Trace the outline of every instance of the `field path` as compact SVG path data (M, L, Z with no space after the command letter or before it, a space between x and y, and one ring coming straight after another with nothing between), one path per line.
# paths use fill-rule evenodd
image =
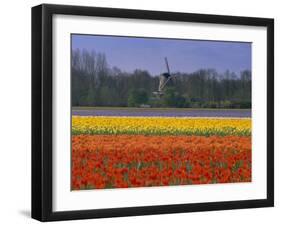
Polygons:
M161 108L92 108L88 107L82 108L74 107L72 110L72 115L83 116L131 116L140 117L144 116L151 117L218 117L241 118L251 118L251 109L179 109L171 108L167 109Z

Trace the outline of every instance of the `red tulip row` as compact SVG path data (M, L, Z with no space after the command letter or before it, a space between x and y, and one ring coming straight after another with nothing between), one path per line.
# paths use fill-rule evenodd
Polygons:
M126 135L74 135L72 139L72 190L103 188L143 187L148 186L176 185L222 183L247 182L251 182L251 137L225 136L226 137L214 136L207 137L201 136L164 136Z

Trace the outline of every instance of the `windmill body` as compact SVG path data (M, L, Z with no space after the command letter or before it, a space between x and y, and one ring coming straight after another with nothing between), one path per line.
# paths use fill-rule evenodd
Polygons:
M158 91L152 93L155 95L159 97L161 97L164 93L164 89L168 82L172 77L172 75L171 75L169 66L167 58L165 56L165 62L167 70L167 72L163 73L159 76L159 84Z

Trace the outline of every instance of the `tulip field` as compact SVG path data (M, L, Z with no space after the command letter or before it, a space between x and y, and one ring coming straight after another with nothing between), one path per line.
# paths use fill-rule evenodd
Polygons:
M72 165L71 184L72 190L117 188L159 186L226 183L247 182L251 181L251 118L187 117L164 117L98 116L80 116L72 115Z

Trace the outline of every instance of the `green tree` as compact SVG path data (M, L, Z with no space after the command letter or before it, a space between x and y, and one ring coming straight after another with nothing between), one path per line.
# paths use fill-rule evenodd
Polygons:
M165 88L163 97L157 99L152 93L158 89L159 83L159 76L150 74L149 72L143 69L137 69L132 72L127 72L116 67L112 67L108 64L104 53L86 50L73 49L71 63L72 106L110 106L114 107L137 106L148 103L153 107L187 107L196 108L200 107L221 108L251 108L251 97L252 75L250 70L244 70L239 73L234 73L228 70L219 73L214 69L203 68L192 73L182 72L176 72L172 79L168 82Z
M164 106L169 107L184 107L186 102L185 98L178 93L175 88L171 87L170 87L166 89L163 98L163 102Z
M128 106L133 107L138 107L142 104L146 104L148 101L148 96L146 91L142 89L135 89L137 90L132 90L129 92L128 101Z

